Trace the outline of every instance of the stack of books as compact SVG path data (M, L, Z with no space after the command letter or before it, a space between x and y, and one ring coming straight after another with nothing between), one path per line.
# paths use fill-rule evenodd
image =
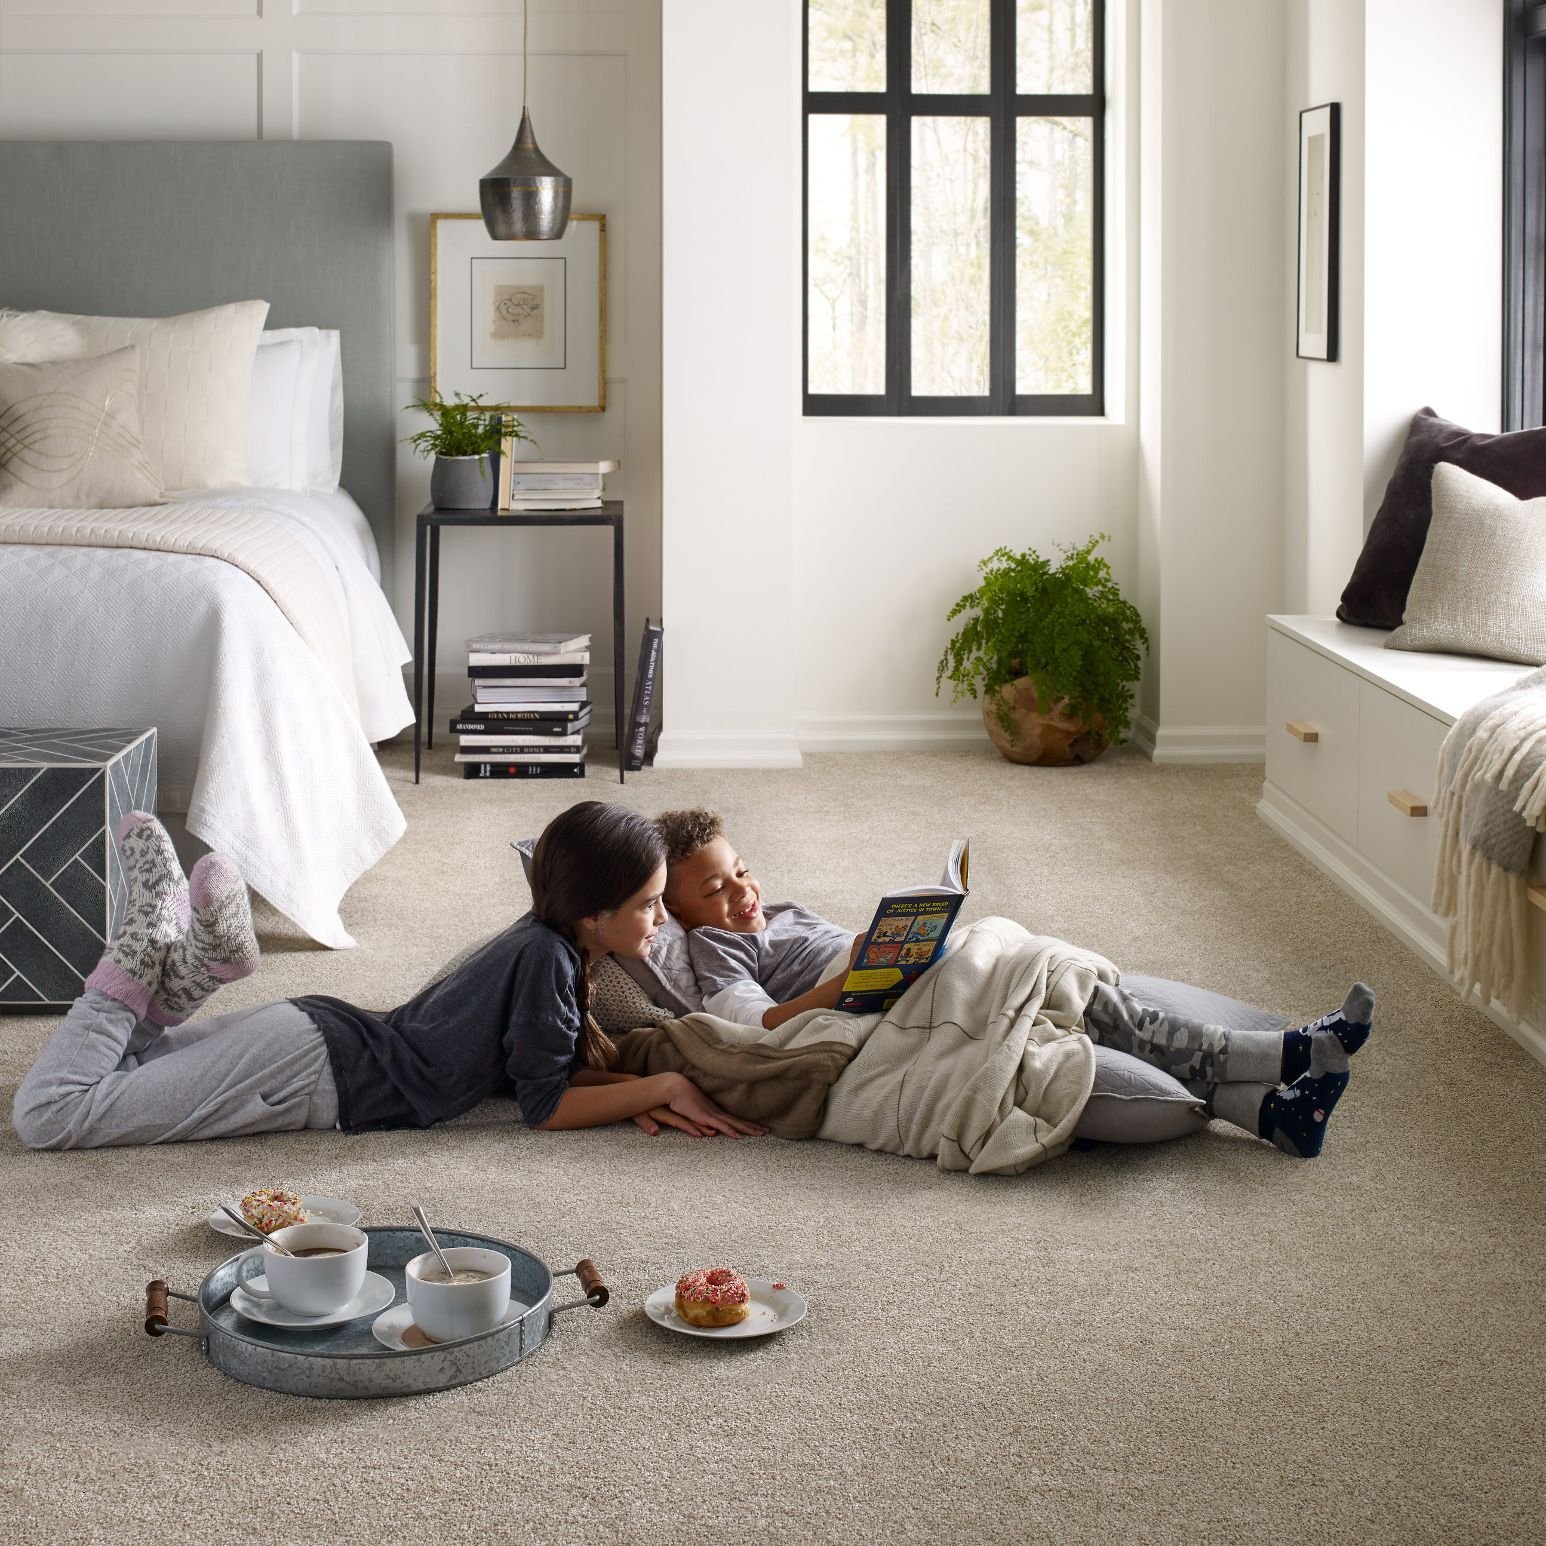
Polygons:
M514 442L507 440L500 462L497 508L501 511L579 510L600 508L604 496L605 474L617 470L619 464L614 460L586 461L545 461L516 459L511 453Z
M578 778L586 775L585 731L592 710L586 692L591 634L535 633L497 633L467 640L473 701L451 720L450 730L460 738L457 757L466 778Z

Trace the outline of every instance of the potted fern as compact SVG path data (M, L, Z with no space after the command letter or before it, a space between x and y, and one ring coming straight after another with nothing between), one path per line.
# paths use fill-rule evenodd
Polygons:
M491 456L500 452L504 440L529 441L533 440L516 416L483 406L481 395L466 396L458 391L449 402L437 396L417 399L403 411L419 411L430 417L431 426L404 438L420 456L434 458L431 474L430 497L435 507L449 510L488 509L494 505L495 481Z
M985 725L999 752L1011 762L1057 766L1091 761L1110 744L1122 741L1130 723L1131 691L1149 641L1140 614L1120 593L1106 560L1094 552L1107 535L1098 533L1055 565L1030 548L1017 553L1000 546L978 564L982 582L953 605L946 622L973 613L948 642L936 668L936 695L947 677L952 685L952 702L966 696L981 697Z

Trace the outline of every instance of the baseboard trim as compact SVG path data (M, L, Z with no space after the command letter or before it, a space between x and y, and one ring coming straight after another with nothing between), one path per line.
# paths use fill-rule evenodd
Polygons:
M1270 782L1264 784L1257 810L1262 819L1360 904L1419 957L1459 996L1447 974L1444 925L1428 908L1381 873L1351 845ZM1546 1007L1532 1001L1525 1017L1514 1021L1498 1003L1475 1006L1544 1067L1546 1058Z
M800 748L791 735L773 733L720 736L696 736L668 733L663 730L652 764L657 769L709 769L713 768L780 769L797 769L803 766Z
M1140 715L1134 729L1134 739L1156 763L1265 763L1265 725L1205 725L1161 726L1145 715Z
M815 713L796 716L795 733L799 748L804 752L905 751L976 749L991 746L979 710L965 712L881 713Z

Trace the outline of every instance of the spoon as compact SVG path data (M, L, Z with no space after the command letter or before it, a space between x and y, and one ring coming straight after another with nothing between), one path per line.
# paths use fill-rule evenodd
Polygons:
M252 1225L248 1221L229 1206L222 1204L220 1209L247 1234L256 1238L272 1248L276 1253L286 1256L295 1255L282 1243L276 1241Z
M425 1238L433 1250L448 1281L453 1281L455 1275L436 1238L421 1207L413 1204L412 1211Z

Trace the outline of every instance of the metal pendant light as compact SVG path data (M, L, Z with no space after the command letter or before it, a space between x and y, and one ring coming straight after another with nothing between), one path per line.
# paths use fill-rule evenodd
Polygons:
M522 113L516 139L506 157L480 180L480 202L484 222L490 236L497 240L555 240L563 236L568 225L573 181L546 158L538 146L526 105L528 3L523 7L522 68Z

